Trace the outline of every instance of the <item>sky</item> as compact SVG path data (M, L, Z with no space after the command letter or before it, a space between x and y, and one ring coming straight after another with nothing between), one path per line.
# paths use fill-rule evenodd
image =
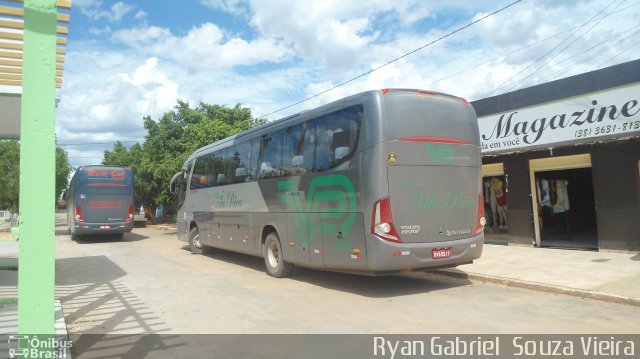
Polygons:
M254 116L273 120L367 90L395 87L433 90L461 96L471 101L640 58L640 0L524 0L490 16L515 0L314 0L143 0L133 1L73 0L62 88L57 92L56 133L58 143L67 149L72 166L101 163L104 150L112 149L116 140L128 146L144 140L143 116L155 119L174 108L179 98L196 107L200 102L231 106L239 104L250 108ZM287 107L310 97L306 102Z

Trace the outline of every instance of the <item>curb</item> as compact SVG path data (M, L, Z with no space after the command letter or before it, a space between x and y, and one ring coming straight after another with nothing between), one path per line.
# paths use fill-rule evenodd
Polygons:
M567 295L577 297L590 299L613 303L640 307L640 298L629 297L625 296L606 293L590 290L573 288L554 285L536 282L527 281L510 278L474 273L470 273L455 269L442 269L433 271L434 274L468 280L472 282L488 282L507 286L557 294Z

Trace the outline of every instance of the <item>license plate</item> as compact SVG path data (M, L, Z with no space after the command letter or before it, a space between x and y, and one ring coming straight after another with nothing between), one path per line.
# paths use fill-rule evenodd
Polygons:
M449 258L451 255L451 248L441 248L437 249L433 249L432 252L432 257L435 259Z
M101 224L100 229L110 229L110 225L102 225Z

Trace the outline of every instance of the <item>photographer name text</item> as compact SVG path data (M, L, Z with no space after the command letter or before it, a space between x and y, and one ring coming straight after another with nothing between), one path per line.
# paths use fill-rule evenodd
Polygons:
M619 339L613 336L562 336L558 339L542 339L538 337L514 336L450 336L432 336L425 340L391 340L381 336L375 336L373 346L373 356L391 359L405 357L453 357L476 356L498 356L503 355L528 357L532 356L585 357L599 357L636 356L635 340Z

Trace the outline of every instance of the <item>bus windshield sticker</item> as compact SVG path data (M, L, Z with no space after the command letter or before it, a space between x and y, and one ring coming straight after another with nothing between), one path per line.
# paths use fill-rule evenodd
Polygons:
M330 234L342 232L342 236L335 236L340 252L349 252L353 250L348 234L356 219L356 199L354 185L344 174L336 174L314 178L310 183L304 210L294 180L283 180L278 182L278 189L280 193L280 200L288 206L290 211L293 212L296 231L304 246L311 245L315 232L316 216L319 216L319 227L316 231L320 234Z

